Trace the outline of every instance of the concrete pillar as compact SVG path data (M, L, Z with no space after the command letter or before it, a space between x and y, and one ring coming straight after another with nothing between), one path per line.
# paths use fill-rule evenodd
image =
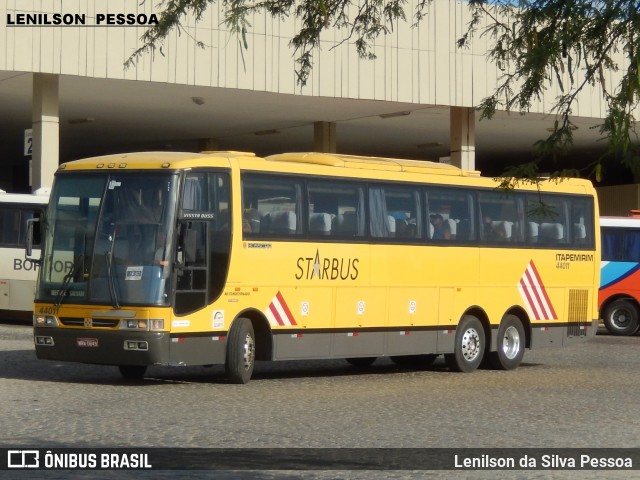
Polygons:
M41 187L51 187L54 175L59 163L59 79L57 75L34 73L33 78L32 119L32 139L33 143L32 158L32 172L31 187L33 192Z
M204 138L198 140L198 150L201 151L216 151L220 149L218 140L213 138Z
M314 123L314 152L331 153L336 153L336 124L332 122L325 122L319 121Z
M474 108L458 107L451 106L450 109L450 151L451 164L465 170L475 170L475 112Z

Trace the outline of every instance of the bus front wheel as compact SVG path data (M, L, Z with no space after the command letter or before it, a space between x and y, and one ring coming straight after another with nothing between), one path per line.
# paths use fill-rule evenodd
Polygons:
M628 300L618 299L607 306L604 312L603 319L605 325L607 329L611 334L621 336L631 335L637 332L640 327L636 306Z
M496 352L488 352L490 365L495 369L504 370L511 370L517 368L523 359L525 347L525 333L521 321L515 315L505 315L499 326L497 338L498 343Z
M225 368L227 378L231 383L238 384L246 384L251 378L253 372L255 361L255 336L253 326L250 320L246 318L238 318L233 324L228 335Z
M477 369L483 358L485 347L485 336L483 326L479 319L474 316L466 315L462 318L456 330L455 339L454 353L445 354L445 361L450 370L458 372L471 372Z

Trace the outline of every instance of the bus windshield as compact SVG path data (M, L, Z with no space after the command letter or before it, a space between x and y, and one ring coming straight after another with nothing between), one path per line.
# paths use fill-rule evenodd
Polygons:
M169 305L169 279L175 212L175 193L177 189L177 176L167 173L146 174L118 172L105 172L101 174L75 175L59 175L50 201L50 208L44 230L45 244L36 297L41 301L53 302L57 304L83 302L105 304L118 308L122 305Z

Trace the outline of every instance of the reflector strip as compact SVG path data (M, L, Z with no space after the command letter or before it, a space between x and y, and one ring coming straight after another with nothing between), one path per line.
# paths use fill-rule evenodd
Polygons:
M533 261L530 261L519 282L518 287L521 297L531 316L536 320L541 320L546 319L557 320L557 316L552 304Z
M265 313L271 325L276 326L288 326L297 325L297 324L292 314L280 291L274 296Z

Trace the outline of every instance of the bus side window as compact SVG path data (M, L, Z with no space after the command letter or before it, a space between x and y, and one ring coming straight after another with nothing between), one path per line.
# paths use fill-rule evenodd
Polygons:
M565 245L569 243L571 230L569 226L568 216L570 203L567 197L544 194L527 194L526 220L530 222L530 230L529 241L537 243L541 247L551 248L555 246ZM537 237L533 234L537 225Z
M370 232L373 237L407 239L418 238L421 233L421 227L419 199L418 189L386 185L371 187L369 191L370 221Z
M4 246L16 246L20 244L19 238L20 234L20 224L21 212L19 209L0 208L0 224L2 227L0 233L0 244Z
M243 235L262 237L280 237L301 234L303 230L301 219L302 205L302 182L296 179L282 178L276 179L270 176L247 174L242 181L242 229Z
M444 241L466 242L474 239L473 208L471 193L462 189L444 188L428 188L426 193L427 217L430 223L428 227L428 240Z
M592 219L593 215L593 202L585 199L572 199L571 208L572 240L576 246L592 248L594 245L594 227Z

